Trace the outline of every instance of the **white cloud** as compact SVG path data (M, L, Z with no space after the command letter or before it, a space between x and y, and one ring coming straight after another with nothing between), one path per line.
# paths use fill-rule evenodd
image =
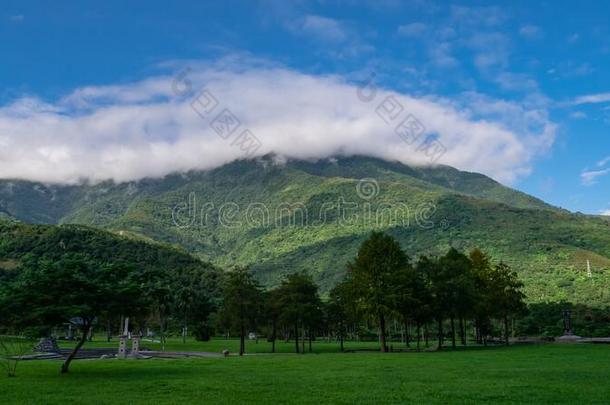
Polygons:
M568 44L574 44L579 41L580 37L581 36L577 33L574 33L570 35L567 40Z
M610 163L610 156L607 157L603 159L596 163L598 167L603 167Z
M490 68L498 67L499 68L506 68L508 65L511 43L510 38L499 32L488 32L490 33L477 32L465 41L465 45L475 52L474 64L481 72L488 72Z
M325 42L332 42L337 43L344 42L349 36L348 31L340 21L331 18L314 15L306 15L306 16L295 21L290 28L296 32L301 33Z
M422 35L427 31L428 27L425 23L418 22L408 24L399 26L398 30L398 34L410 37L418 37Z
M420 165L429 164L428 157L403 141L375 112L376 107L386 96L394 96L404 107L404 112L414 115L425 126L427 133L436 135L448 151L439 162L465 170L485 173L501 181L511 182L529 173L532 159L549 148L553 141L555 128L544 110L526 107L512 102L497 100L473 93L452 101L432 95L422 98L380 89L373 102L365 103L357 97L358 87L336 76L315 76L276 66L246 66L242 60L239 68L194 64L187 78L195 90L205 85L220 103L210 116L202 119L191 107L192 96L177 97L173 93L173 76L160 76L129 84L79 88L54 104L31 99L22 99L0 108L0 178L22 178L47 182L76 182L82 179L123 181L162 176L171 172L213 168L243 156L243 151L231 143L243 129L249 129L263 143L256 156L274 152L283 156L306 159L326 158L339 154L364 154ZM241 122L241 127L228 139L221 138L208 125L222 108L229 108ZM181 81L175 89L182 90Z
M587 114L581 111L575 111L570 114L570 117L574 119L583 119L587 118Z
M533 78L526 74L521 73L505 72L501 72L495 76L495 81L499 84L501 88L505 90L528 91L533 91L538 89L538 84Z
M610 163L610 156L603 158L594 165L598 168L593 170L586 168L581 172L581 180L583 185L588 186L592 185L597 184L599 178L603 177L610 174L610 168L606 166Z
M438 66L447 68L452 67L459 65L459 61L452 56L452 48L450 43L446 42L442 42L433 45L429 47L428 52L430 58L433 63Z
M462 6L454 6L456 5L450 7L450 18L454 21L462 25L471 26L486 26L490 27L500 25L508 19L508 13L499 7L495 6L474 7Z
M574 105L588 104L601 103L610 102L610 92L606 93L600 93L580 96L576 98L573 102Z
M542 35L542 30L540 27L533 25L524 25L526 26L522 26L519 30L519 34L524 37L529 39L533 39L538 38Z
M599 178L610 174L610 167L609 169L597 170L586 170L581 173L581 180L584 185L589 186L593 185L597 183Z
M600 215L605 216L610 216L610 210L600 210Z

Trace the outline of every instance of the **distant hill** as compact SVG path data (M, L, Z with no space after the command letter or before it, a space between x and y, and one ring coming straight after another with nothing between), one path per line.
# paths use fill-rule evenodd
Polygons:
M450 245L465 250L480 246L496 259L510 263L525 281L528 298L532 302L566 299L589 304L607 302L610 289L610 222L607 218L572 214L523 193L508 188L481 174L463 172L447 166L413 167L369 157L336 158L317 161L283 160L273 156L258 159L236 161L210 171L197 171L120 184L106 182L95 185L64 186L5 180L0 182L0 213L23 222L58 224L84 224L131 236L180 246L197 257L221 266L250 265L264 284L275 285L287 273L302 270L312 273L325 291L343 276L346 262L354 256L358 246L373 229L381 229L396 236L412 258L422 254L442 254ZM587 258L594 269L591 279L586 274Z
M208 275L211 283L215 281L219 274L218 270L212 265L196 258L180 248L153 242L146 241L136 237L118 235L114 233L81 225L36 225L7 221L0 221L0 276L15 270L26 257L38 259L58 260L67 255L78 255L86 260L96 263L104 263L127 264L151 270L167 271L193 269L197 269Z

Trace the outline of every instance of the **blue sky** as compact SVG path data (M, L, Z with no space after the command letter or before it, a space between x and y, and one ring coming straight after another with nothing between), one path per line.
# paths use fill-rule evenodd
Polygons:
M89 121L100 115L101 101L96 99L96 114L65 102L81 89L104 89L104 107L125 107L125 99L107 92L152 78L169 77L185 66L204 69L209 80L209 66L215 66L217 78L227 60L234 75L245 72L263 89L273 85L273 75L252 75L263 66L306 89L308 80L313 77L323 99L325 90L343 92L338 82L357 85L374 72L376 86L408 97L417 112L422 100L434 101L435 108L450 105L455 116L468 115L462 134L477 123L492 122L495 130L509 129L512 146L490 144L489 149L503 148L503 154L490 150L480 141L449 142L454 153L446 163L484 172L523 191L570 210L594 214L610 211L610 58L610 4L604 1L491 3L487 2L348 1L290 1L154 2L52 2L4 1L0 7L0 102L6 122L0 121L0 143L19 149L16 138L21 131L43 133L42 124L70 118L64 125L79 129L77 118L89 114ZM279 110L272 124L258 125L257 116L218 85L218 91L262 137L293 111ZM57 164L76 154L64 145L60 148L40 147L39 155ZM488 160L461 159L469 147ZM15 178L14 161L0 173ZM140 167L133 176L162 174ZM243 86L244 81L231 75L225 82ZM306 102L295 95L284 100L285 104ZM47 168L28 155L29 167ZM34 106L24 114L23 100L29 100ZM28 140L29 144L48 140L42 135ZM437 129L440 137L449 136L450 128ZM421 121L429 128L437 124L429 118ZM155 122L150 119L141 125L149 129ZM375 153L383 155L383 147L376 146ZM277 91L291 92L288 84ZM107 153L121 149L116 144Z

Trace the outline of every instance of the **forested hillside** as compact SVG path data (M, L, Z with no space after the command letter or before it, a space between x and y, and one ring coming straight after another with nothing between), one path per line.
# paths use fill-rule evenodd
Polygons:
M359 244L374 230L383 230L395 236L412 259L421 254L440 255L451 246L464 250L480 247L497 259L508 262L525 282L525 292L531 302L566 300L598 304L607 301L610 288L610 223L607 218L572 214L502 185L483 175L463 172L444 166L422 168L366 157L339 158L314 162L283 160L270 156L259 160L236 161L211 171L186 173L122 184L105 183L75 186L44 185L19 181L3 181L0 185L0 210L7 216L26 222L86 224L139 238L180 246L197 257L223 267L249 264L265 285L276 285L285 274L303 270L311 273L325 292L344 275L346 262L353 257ZM592 264L591 278L587 273L587 259Z

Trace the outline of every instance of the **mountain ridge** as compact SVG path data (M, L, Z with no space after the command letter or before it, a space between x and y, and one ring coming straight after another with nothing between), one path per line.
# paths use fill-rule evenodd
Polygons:
M360 242L373 230L383 230L395 236L414 259L420 254L438 255L451 246L466 250L476 247L485 249L497 260L506 261L514 267L526 283L526 291L533 302L569 298L577 301L604 300L604 289L610 290L610 232L610 221L603 218L574 214L507 187L483 175L465 172L445 166L415 167L364 156L340 157L316 161L280 160L272 155L263 158L235 161L212 170L170 174L162 178L115 184L111 182L78 186L48 186L25 182L8 187L9 181L0 181L0 211L25 222L48 221L89 225L115 232L125 232L152 240L181 246L193 255L219 266L249 265L265 285L276 285L284 274L302 270L310 272L325 292L343 276L346 262L352 258ZM595 280L587 280L578 269L589 259L595 268ZM300 221L306 212L308 222Z
M342 164L341 170L349 168L351 177L369 178L375 175L385 175L381 172L372 173L364 168L355 171L354 165L366 164L378 168L382 166L391 168L395 172L462 194L483 198L523 208L559 209L539 199L517 190L512 189L480 173L462 171L446 165L422 166L411 166L398 162L360 155L312 160L287 159L284 163L271 154L260 158L234 161L213 169L171 173L160 178L145 178L135 181L115 183L112 179L93 184L86 182L78 184L56 184L17 179L8 179L0 180L0 212L19 220L35 223L60 223L62 218L74 208L70 205L80 198L88 202L89 196L87 192L102 191L106 188L125 187L129 188L163 183L172 178L190 178L212 173L236 165L252 163L279 167L283 165L321 176L333 176L333 169L339 168L338 163ZM8 196L18 194L18 200L22 205L25 200L35 206L18 207ZM479 189L474 189L472 184L477 180L484 183L482 188L479 183ZM46 203L42 211L36 209L36 203ZM338 171L336 174L339 178L346 174ZM24 211L30 215L22 215Z

